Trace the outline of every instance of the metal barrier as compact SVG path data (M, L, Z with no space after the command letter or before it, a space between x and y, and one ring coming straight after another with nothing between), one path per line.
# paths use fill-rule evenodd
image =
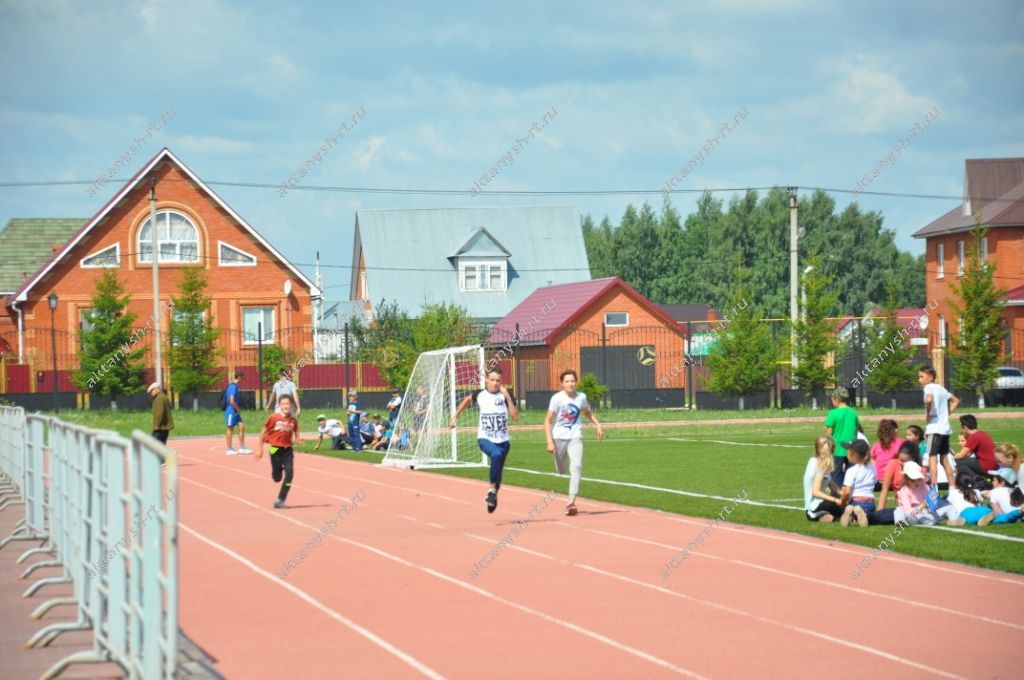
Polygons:
M23 503L24 466L25 450L25 417L23 408L2 406L0 410L0 511L9 506Z
M130 440L112 432L81 427L50 417L24 414L23 410L0 406L0 475L26 506L26 517L7 540L42 540L46 543L21 555L19 563L38 552L52 553L54 559L30 565L22 579L41 566L61 566L63 574L35 582L25 593L26 598L48 584L71 583L74 596L48 600L31 615L38 619L57 604L77 604L76 621L45 626L26 643L26 647L46 646L64 631L92 629L93 649L72 654L51 667L43 677L54 678L70 664L80 662L116 662L133 678L172 678L176 676L178 639L177 476L176 455L146 433L135 431Z

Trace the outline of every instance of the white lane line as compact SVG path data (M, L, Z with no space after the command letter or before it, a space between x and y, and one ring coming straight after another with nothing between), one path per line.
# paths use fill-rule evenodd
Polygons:
M379 636L327 606L287 581L278 578L229 548L207 537L183 523L179 523L179 527L197 539L240 563L259 575L287 590L323 613L342 624L382 649L400 659L423 675L436 680L443 680L444 677L411 655L399 649Z
M755 443L708 439L689 438L673 437L666 438L672 441L699 443L713 443L742 446L792 448L810 450L814 449L805 445L793 445L765 443Z
M723 557L711 554L706 551L694 551L689 555L730 563L765 572L784 576L823 586L847 591L862 595L888 600L901 604L928 609L958 618L965 617L1002 627L1010 626L1024 631L1024 625L954 610L947 606L939 606L913 600L909 598L889 595L826 580L819 577L812 577L741 560ZM684 546L675 546L659 542L603 530L560 524L558 526L579 529L627 541L668 549L676 553Z
M678 674L700 680L708 680L707 678L689 670L675 665L670 662L581 626L504 598L445 574L361 542L332 533L328 537L359 548L402 565L412 568L469 591L585 636L618 650L637 657ZM245 499L180 475L179 479L206 489L211 492L232 499L275 517L318 532L319 528L288 516L274 512Z

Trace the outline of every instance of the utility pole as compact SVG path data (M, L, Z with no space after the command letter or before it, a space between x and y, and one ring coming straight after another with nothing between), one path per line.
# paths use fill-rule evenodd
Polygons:
M159 256L156 211L156 195L155 191L156 179L155 177L151 179L150 202L150 214L152 261L153 313L155 328L154 338L155 356L155 381L162 385L162 369L161 330L159 288L159 269L158 260Z
M796 329L798 309L797 303L798 289L798 220L797 187L789 187L790 207L790 306L791 328L791 370L796 368L797 363L796 354Z

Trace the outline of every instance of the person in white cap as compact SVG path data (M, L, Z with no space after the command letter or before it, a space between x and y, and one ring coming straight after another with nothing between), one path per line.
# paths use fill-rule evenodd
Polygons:
M993 524L1010 523L1021 519L1024 502L1024 492L1019 487L1015 472L1009 468L999 468L986 473L992 478L993 490L983 492L989 501L991 509L996 513L996 517L992 520Z
M162 389L160 382L154 382L147 388L147 393L153 398L152 405L153 424L152 429L152 436L163 444L167 443L170 430L174 428L174 423L169 400L166 394Z

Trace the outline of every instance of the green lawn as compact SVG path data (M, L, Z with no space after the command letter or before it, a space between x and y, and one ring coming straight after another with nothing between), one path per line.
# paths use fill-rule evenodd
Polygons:
M585 477L733 498L745 491L749 499L800 508L802 492L802 476L813 438L822 431L819 423L789 423L671 426L659 425L657 421L746 417L824 416L824 411L798 411L698 412L654 410L609 411L602 414L604 421L646 423L635 427L607 429L605 442L596 442L591 425L586 428ZM1024 574L1024 544L932 529L919 528L901 533L892 551ZM848 528L807 522L801 510L742 505L728 517L731 521L875 547L889 534L891 527ZM728 501L584 481L580 490L583 497L702 517L717 516ZM513 431L513 445L507 467L552 473L551 455L546 452L543 432L536 430ZM136 428L147 430L151 424L147 413L67 412L59 414L63 419L127 433ZM176 412L174 436L214 435L223 432L223 416L218 412ZM1022 420L1000 419L997 408L981 412L982 427L998 442L1011 441L1021 446ZM568 480L508 470L504 479L507 483L565 494ZM981 534L1004 534L1024 539L1024 523L971 530ZM432 472L486 480L485 468L445 469ZM382 455L332 452L322 448L318 454L377 463ZM255 435L265 413L245 412L251 435ZM902 428L921 420L917 411L894 415ZM544 412L525 412L522 423L541 423ZM316 440L302 442L297 450L311 452ZM307 431L313 427L310 416L301 418ZM890 411L860 411L866 415L892 414ZM851 558L850 571L857 562ZM712 440L750 445L719 443Z

